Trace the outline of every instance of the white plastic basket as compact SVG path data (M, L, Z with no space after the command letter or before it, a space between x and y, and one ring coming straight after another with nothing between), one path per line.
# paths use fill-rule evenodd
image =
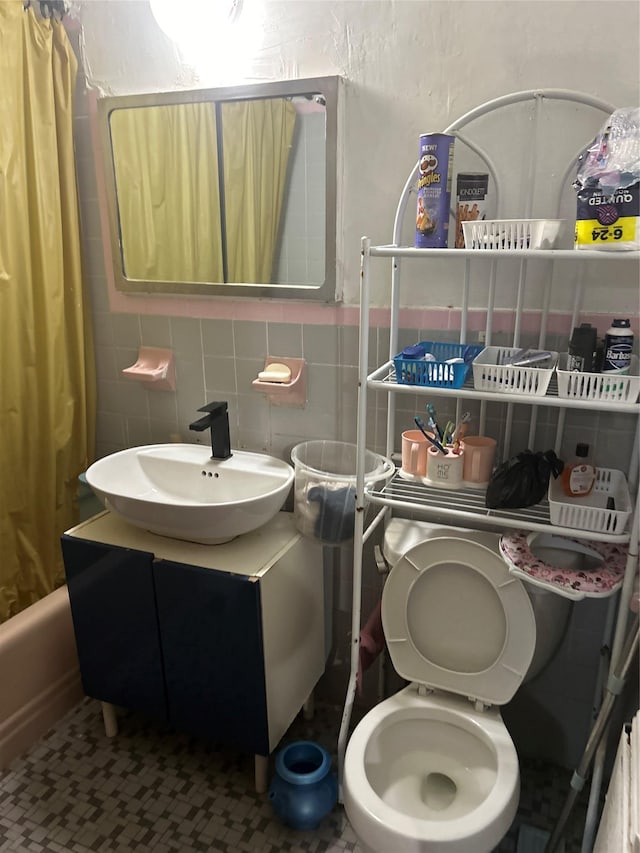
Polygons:
M581 372L571 371L567 369L569 355L564 353L559 356L557 371L558 393L561 398L601 401L612 401L632 404L636 402L640 393L640 375L639 358L632 354L629 374L624 375L616 374Z
M616 469L596 468L596 480L592 492L586 497L569 498L562 490L561 477L551 480L548 495L551 523L559 526L587 530L604 534L619 534L623 533L631 512L631 504L628 486L624 473ZM608 499L612 499L613 504L612 508L607 508Z
M541 396L545 395L558 358L558 352L550 351L550 357L539 366L519 367L503 364L505 360L519 352L519 348L488 346L474 360L472 365L475 390L503 392Z
M510 250L543 249L553 248L559 237L566 220L556 219L514 219L512 220L494 220L470 221L462 223L465 243L465 248L483 250Z

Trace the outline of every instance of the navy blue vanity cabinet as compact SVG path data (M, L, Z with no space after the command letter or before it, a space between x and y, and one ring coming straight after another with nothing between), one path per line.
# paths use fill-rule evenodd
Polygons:
M158 559L154 564L154 578L168 702L169 721L176 729L216 740L245 751L265 755L270 753L266 698L260 584L257 578Z
M62 543L74 626L85 694L102 702L106 734L117 733L116 708L138 710L166 720L174 729L255 755L257 791L267 789L267 756L275 749L323 674L330 630L325 621L324 569L322 547L301 537L291 513L280 512L269 524L227 543L210 546L161 537L125 523L114 514L105 511L64 533Z
M84 693L90 697L132 710L142 711L160 719L167 719L167 710L153 580L153 555L145 552L71 537L63 535L62 548Z

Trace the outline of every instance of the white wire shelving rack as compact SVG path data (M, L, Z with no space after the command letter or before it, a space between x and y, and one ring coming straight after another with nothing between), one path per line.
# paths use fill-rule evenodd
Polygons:
M398 384L395 380L393 356L397 353L402 261L443 259L462 268L463 281L459 343L466 344L470 294L471 264L488 264L489 283L484 344L491 345L497 264L509 258L519 260L512 346L519 346L528 265L540 262L573 261L587 264L591 261L640 266L640 252L602 252L595 250L510 250L418 249L400 244L407 205L414 191L418 162L411 171L400 196L394 220L393 238L391 244L373 246L368 238L362 238L361 261L357 430L356 510L353 552L353 594L351 632L351 666L338 742L338 774L341 800L344 760L356 690L358 670L363 547L375 530L395 513L408 513L474 528L520 528L594 540L628 543L628 556L624 580L617 599L608 671L614 672L624 643L638 559L640 493L639 489L640 403L559 398L554 377L545 396L519 395L474 390L472 377L459 390ZM565 413L572 409L606 413L623 413L635 418L635 437L627 474L634 505L628 527L621 533L605 534L551 525L547 500L529 509L516 511L486 510L483 493L434 489L401 479L397 474L380 488L365 488L365 453L367 442L367 399L370 391L387 393L386 456L394 456L395 408L391 403L394 395L408 394L455 398L458 409L466 401L480 401L480 432L484 427L486 402L506 404L505 446L510 438L514 406L531 406L530 438L534 438L539 407L558 408L555 450L559 452L565 424ZM498 172L489 154L467 136L465 128L475 120L508 106L531 101L533 111L530 149L523 168L529 187L535 178L539 133L545 100L595 109L601 123L616 109L613 105L581 93L562 89L519 91L485 103L462 116L442 132L452 134L482 159L492 179L495 190L496 217L500 217L502 192ZM371 296L370 263L381 257L391 259L389 359L370 373L368 369ZM603 749L596 755L582 853L592 850L604 757ZM539 347L545 348L553 273L551 269L542 299ZM559 178L556 209L560 212L562 191L570 181L579 151ZM581 282L575 290L572 318L567 334L579 321L584 295ZM372 503L377 511L370 521L365 522L365 507ZM530 219L533 201L525 199L523 216Z

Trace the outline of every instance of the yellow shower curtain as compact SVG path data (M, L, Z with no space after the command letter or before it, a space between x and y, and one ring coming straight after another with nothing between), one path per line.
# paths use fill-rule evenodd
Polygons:
M90 336L82 286L78 214L72 132L72 104L77 64L62 24L37 18L32 9L23 10L22 0L0 2L0 362L0 622L52 591L64 578L59 539L61 533L76 521L77 476L93 457L94 389Z
M296 117L295 106L285 98L221 103L221 129L216 125L215 104L207 102L112 110L109 119L124 268L127 279L148 281L270 283ZM225 210L224 238L227 255L227 273L224 277L217 135L222 136Z
M223 274L215 110L213 103L204 102L118 110L111 113L109 122L113 152L124 267L127 278L154 281L222 282Z
M227 281L231 283L269 283L272 279L272 269L287 175L287 169L295 125L296 111L292 103L286 99L272 98L255 101L226 102L222 104L222 125L227 256L228 268Z

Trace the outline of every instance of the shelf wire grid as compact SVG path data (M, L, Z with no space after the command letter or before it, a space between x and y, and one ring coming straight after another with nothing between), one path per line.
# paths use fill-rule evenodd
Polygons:
M446 489L427 485L419 481L404 479L397 471L385 485L378 488L366 488L367 496L375 503L407 504L407 509L426 510L436 513L440 510L484 516L489 523L493 523L497 526L504 526L506 520L512 521L513 526L530 527L532 522L541 525L550 525L549 501L545 499L532 507L511 510L505 509L496 510L488 509L485 504L485 489Z

